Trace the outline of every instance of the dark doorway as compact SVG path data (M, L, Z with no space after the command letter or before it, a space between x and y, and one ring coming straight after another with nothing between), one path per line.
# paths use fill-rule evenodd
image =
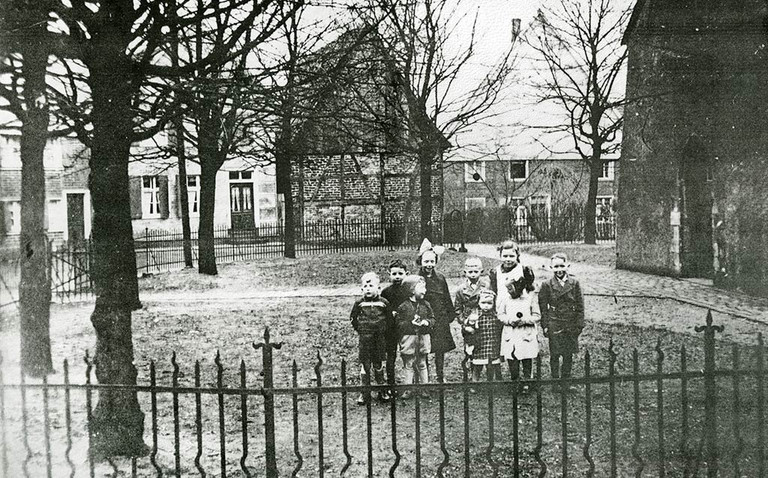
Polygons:
M712 202L709 179L711 172L711 165L700 138L691 135L684 149L681 164L682 227L681 232L681 272L684 277L690 277L709 278L713 277L713 235L711 218Z
M85 240L85 221L84 217L85 207L85 195L82 193L69 193L66 195L67 203L67 215L68 243L71 245L81 245Z
M232 228L236 230L254 229L255 225L253 203L253 183L236 183L230 185L231 222Z

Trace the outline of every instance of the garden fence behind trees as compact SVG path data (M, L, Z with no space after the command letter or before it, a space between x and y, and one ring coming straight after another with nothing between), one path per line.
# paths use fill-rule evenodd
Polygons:
M497 243L509 237L526 244L552 242L575 242L583 240L584 218L577 214L554 216L529 216L525 224L516 222L511 210L496 210L492 213L481 210L473 210L465 216L462 211L455 211L445 217L443 224L436 224L434 229L443 233L442 244L457 249L468 243ZM387 250L417 246L421 240L419 221L344 220L329 220L317 222L304 222L297 226L296 255L304 255L358 251ZM270 257L284 256L284 227L280 224L267 224L256 228L236 229L218 226L214 231L216 259L219 264ZM89 268L93 259L90 240L52 249L50 265L53 298L63 302L90 298L93 291ZM185 266L183 254L183 234L179 231L143 229L134 239L138 274L151 274L181 269ZM18 298L18 260L0 258L0 307L6 306ZM608 220L599 218L597 225L597 237L599 241L615 240L615 215ZM198 263L198 233L194 230L191 234L193 262Z
M92 363L86 355L85 382L71 383L69 363L63 364L63 383L10 383L0 375L0 465L5 476L195 476L439 476L704 476L761 476L766 476L765 395L765 353L762 335L754 348L717 344L715 334L721 330L708 314L706 324L696 330L704 335L702 346L665 352L661 340L653 351L619 350L612 342L604 352L583 355L583 372L571 379L543 379L541 358L536 361L533 393L520 393L519 383L509 381L472 383L465 360L462 382L396 385L395 391L412 390L415 398L379 403L372 399L362 408L351 404L360 392L374 394L388 386L352 383L347 376L357 369L342 361L340 368L324 362L319 352L317 362L306 369L281 354L281 344L271 342L268 329L262 342L253 345L255 354L225 368L219 353L212 363L179 364L174 353L170 370L159 370L154 362L139 365L139 385L126 387L137 392L146 416L145 439L150 448L149 457L93 460L86 451L94 439L88 426L100 390L117 387L91 383Z

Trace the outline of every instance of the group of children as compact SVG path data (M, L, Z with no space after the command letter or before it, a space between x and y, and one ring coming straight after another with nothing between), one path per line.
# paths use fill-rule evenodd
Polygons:
M471 361L473 381L480 381L484 367L489 378L501 379L501 364L507 362L512 380L520 379L520 367L524 379L532 379L533 361L539 354L538 325L549 340L551 373L553 378L570 376L574 352L578 352L578 338L584 326L584 312L583 299L578 281L567 273L568 261L565 254L556 254L550 259L554 276L542 284L536 298L533 271L520 263L520 247L513 241L505 241L499 247L501 263L484 278L482 261L472 256L465 261L464 278L452 300L445 277L435 270L439 257L439 246L433 247L425 240L417 259L418 273L409 276L406 264L399 259L391 262L389 268L391 284L379 293L379 277L371 271L360 278L363 296L356 301L351 312L352 325L359 335L359 355L362 383L368 383L372 373L376 383L383 384L386 364L386 380L391 385L395 385L395 363L398 350L403 363L405 384L412 384L417 376L419 383L427 383L429 379L427 356L433 352L437 382L443 382L444 354L457 347L449 326L456 319L461 325L465 352ZM385 402L392 398L388 391L380 391L377 398ZM362 393L357 403L364 404L369 397ZM408 398L411 392L405 391L400 398Z

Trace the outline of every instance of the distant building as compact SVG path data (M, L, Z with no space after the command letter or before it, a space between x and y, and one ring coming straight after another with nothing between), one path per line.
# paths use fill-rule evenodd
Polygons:
M48 140L45 152L47 210L46 222L49 238L56 245L66 242L71 244L90 238L92 209L88 181L90 151L76 139L65 137ZM279 219L279 204L275 186L274 167L255 167L239 160L231 160L226 162L217 175L215 211L215 227L227 229L251 229L263 224L275 225ZM181 231L179 179L175 157L162 161L132 161L129 165L129 177L132 223L135 237L140 237L147 230ZM17 250L20 230L21 194L21 163L18 132L0 133L0 226L0 249ZM195 162L187 161L188 202L191 228L195 232L198 226L200 191L200 168ZM135 145L132 152L137 153L145 146ZM167 141L166 135L160 134L156 141Z
M475 161L447 160L444 174L445 204L446 213L456 210L467 211L477 208L496 207L514 207L521 219L532 211L540 214L559 215L568 204L582 206L586 202L589 174L587 166L581 160L571 157L548 159L518 159L514 158L495 160ZM596 214L613 211L616 197L614 180L618 162L605 163L598 185Z
M19 133L10 130L0 132L0 249L17 249L21 225L21 167ZM49 236L53 241L60 242L67 239L68 231L68 224L66 220L67 202L76 202L74 195L83 194L82 190L68 181L64 174L64 151L67 143L62 139L52 139L47 142L44 153L46 200L45 221ZM83 222L91 220L83 214Z
M639 99L626 107L622 147L622 167L619 185L617 248L617 267L677 276L714 278L717 284L741 288L747 292L768 296L768 109L766 23L765 1L678 1L638 0L623 40L629 48L626 97Z

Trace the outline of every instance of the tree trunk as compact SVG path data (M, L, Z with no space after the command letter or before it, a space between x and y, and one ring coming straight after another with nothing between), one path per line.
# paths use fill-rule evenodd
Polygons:
M130 66L125 56L130 30L119 5L111 5L112 12L104 16L113 20L104 23L100 33L86 58L93 103L92 117L93 131L89 181L93 205L92 227L93 247L92 276L97 297L91 320L96 332L96 351L94 357L97 378L100 384L136 385L136 371L133 354L131 320L131 311L139 306L136 263L131 224L128 167L132 129L131 99L135 91ZM143 442L144 416L139 406L136 392L129 390L106 390L100 392L91 423L92 436L91 455L98 456L146 454L147 449Z
M53 372L50 336L50 310L51 292L49 272L49 253L45 225L46 191L44 163L44 152L48 131L49 116L45 99L45 80L48 56L44 43L29 42L22 46L24 93L27 109L21 130L20 151L22 165L21 194L21 224L20 247L21 277L19 290L20 306L20 360L22 371L30 376L42 376ZM46 22L41 22L29 27L33 36L35 31L42 37L46 29Z
M291 121L293 111L290 100L285 100L282 108L283 114L280 133L276 142L275 154L276 172L276 182L277 192L283 194L284 208L283 228L284 232L284 258L296 258L296 220L293 201L292 186L292 163L294 151L292 140L293 135Z
M201 148L201 171L200 202L199 227L198 234L198 270L200 274L217 275L217 270L214 231L214 222L216 187L216 175L219 168L207 160L203 160Z
M183 119L177 119L174 123L174 128L176 132L176 152L178 160L179 180L179 210L181 215L182 225L182 236L183 256L186 268L190 268L194 267L193 260L191 242L191 232L189 214L188 189L187 179L185 146L183 136ZM199 204L200 198L197 199Z
M593 158L590 164L589 188L584 213L584 236L585 244L596 244L596 200L598 188L598 180L603 168L600 158Z
M426 238L433 242L432 224L432 211L433 207L431 182L432 184L432 172L431 168L434 158L429 148L420 148L418 155L420 174L420 226L422 239Z

